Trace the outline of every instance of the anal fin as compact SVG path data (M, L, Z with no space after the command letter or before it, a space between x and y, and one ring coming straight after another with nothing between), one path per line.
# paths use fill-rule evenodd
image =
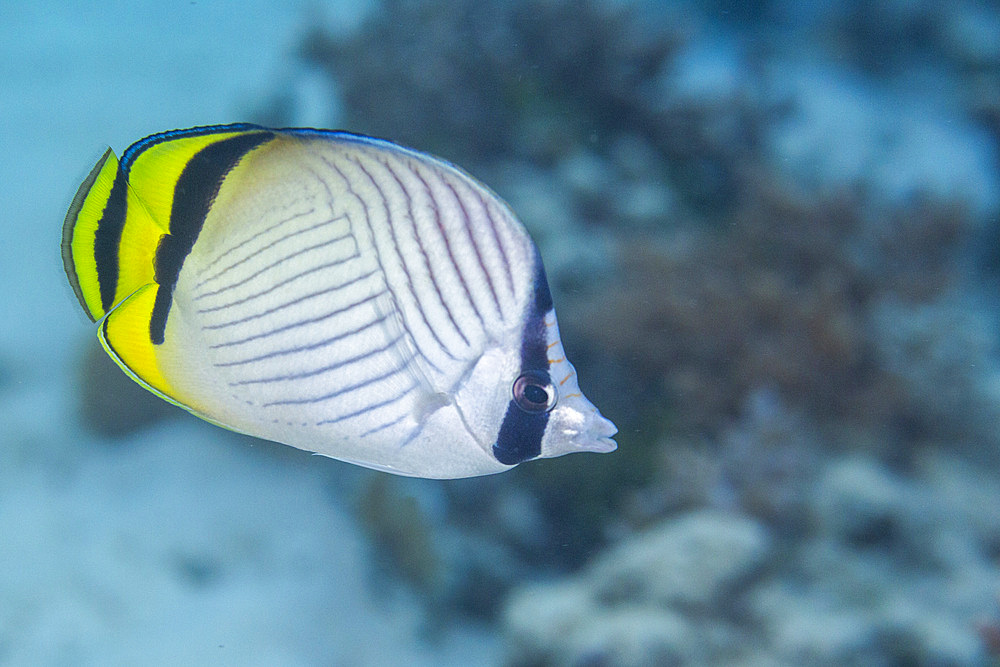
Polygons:
M173 388L163 375L158 357L161 349L150 340L150 320L159 285L150 283L137 290L125 299L108 314L99 330L100 342L109 355L134 381L163 399L182 407L187 407L175 397Z

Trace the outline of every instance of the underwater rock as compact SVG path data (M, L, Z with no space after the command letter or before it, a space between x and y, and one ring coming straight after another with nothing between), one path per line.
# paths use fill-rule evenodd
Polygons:
M972 71L982 69L997 74L996 68L1000 63L1000 20L995 7L988 7L978 2L967 6L956 5L956 11L949 13L940 29L943 43L943 50L962 67Z
M947 573L956 600L960 591L972 601L980 598L973 606L987 602L975 590L975 585L967 586L970 577L984 576L1000 545L1000 484L988 473L975 474L974 469L956 459L928 452L922 455L911 476L898 475L882 464L867 458L853 457L829 463L816 486L812 510L818 534L842 548L861 555L875 555L903 569L937 576ZM858 573L868 578L864 571L875 567L861 562ZM840 571L848 570L851 563L840 561ZM826 566L817 564L813 568L819 576ZM1000 573L992 573L988 578L1000 578Z
M510 665L548 664L561 665L674 665L689 664L696 644L692 640L692 626L678 612L646 604L614 606L605 606L597 601L590 586L583 582L532 585L518 590L508 601L503 618L505 630L512 641L512 654L507 658Z
M637 6L546 0L468 0L440 5L403 0L386 0L352 36L335 35L318 29L306 36L300 48L301 58L334 78L343 97L347 123L355 130L386 137L468 164L512 154L542 157L556 156L586 137L641 126L642 98L635 93L656 75L680 42L679 28L663 12L643 11ZM415 39L414 26L421 26L420 39Z
M585 619L566 639L566 653L560 662L569 665L639 667L654 665L668 667L691 664L697 643L691 640L693 627L680 614L664 609L640 606L608 609L599 614Z
M770 388L760 388L749 393L741 416L721 435L718 462L721 477L715 491L716 497L725 497L734 506L761 520L781 534L802 533L808 521L809 503L814 492L816 472L821 455L815 427L804 416L793 411L779 393Z
M825 666L886 664L983 665L989 648L977 633L1000 626L995 620L1000 573L996 567L1000 483L991 472L964 464L954 456L928 449L905 475L869 457L855 456L817 460L816 482L809 505L810 532L777 542L772 532L753 519L714 510L699 510L671 519L608 548L576 575L557 582L523 585L508 597L501 622L512 649L510 665L803 664Z
M511 639L512 650L509 662L518 665L545 664L554 660L555 656L565 654L568 648L568 638L590 618L597 615L601 609L585 580L570 580L563 582L530 584L515 590L506 601L502 617L504 632Z
M732 640L721 609L731 609L733 598L751 584L771 552L771 539L765 528L751 519L712 510L691 512L624 541L600 554L581 574L561 582L529 584L514 591L506 601L502 626L512 645L511 664L604 665L678 665L705 660L710 654L724 652Z
M556 167L558 176L564 188L575 198L581 201L583 206L596 206L603 200L607 200L611 191L616 185L612 179L613 171L610 164L600 156L588 150L579 150L562 159Z
M1000 553L1000 482L994 470L988 467L973 465L967 461L929 449L920 456L915 463L916 473L927 489L935 495L938 514L945 518L948 528L970 543L979 558L987 557L994 560ZM963 558L954 560L954 566L968 570L967 561Z
M924 453L906 477L869 458L853 457L830 462L820 476L813 505L817 535L797 547L794 568L802 580L793 587L787 579L760 587L752 602L784 659L812 664L977 664L984 659L983 648L976 635L976 619L995 607L1000 575L994 564L997 525L990 526L1000 502L1000 487L990 475L977 475L954 458L935 453Z
M816 488L813 506L816 521L821 531L840 543L855 549L876 549L888 551L907 543L922 526L913 524L920 513L913 514L913 495L908 487L882 465L870 460L857 458L840 461L829 466Z
M907 664L956 665L981 664L983 657L969 610L970 598L955 585L954 576L914 569L898 558L874 551L855 551L821 538L800 548L790 567L798 576L785 575L764 582L746 596L746 606L761 634L760 642L769 647L779 664L838 665ZM980 578L981 585L990 586L991 576Z
M1000 346L993 315L966 294L945 294L932 301L914 305L895 299L887 299L874 305L870 317L874 348L887 374L895 378L906 392L908 404L900 416L914 437L945 439L970 459L992 467L1000 463L1000 434L995 427L1000 421L1000 405L997 388L1000 384L1000 362L996 354Z
M612 5L534 0L459 2L447 9L405 0L391 0L352 38L310 34L300 54L344 90L345 119L351 127L393 137L466 163L506 198L538 238L558 300L566 305L564 334L581 352L581 377L598 379L611 413L626 416L620 457L633 456L643 475L609 475L598 484L558 483L545 470L515 478L542 510L528 534L573 534L574 559L560 546L560 569L594 558L582 572L560 584L527 584L507 599L503 623L524 664L601 664L631 660L640 645L667 647L678 625L697 635L743 618L728 605L758 590L740 664L975 663L973 618L990 607L1000 540L996 495L980 476L922 459L925 448L966 454L980 462L999 459L997 347L988 308L966 301L943 309L981 284L968 256L1000 198L989 137L941 97L882 84L923 50L974 72L989 126L1000 137L994 18L980 22L964 2L948 10L925 2L764 5L750 32L786 13L807 26L808 54L832 49L868 73L800 58L799 44L719 50L718 17L698 19L698 7L671 12L655 2ZM550 552L487 521L521 575L552 563ZM602 539L651 523L656 526L592 558ZM659 523L669 513L705 504L733 508L735 514L697 513ZM487 494L455 514L481 522L494 498ZM664 629L623 636L615 629L644 619L658 619ZM698 659L698 654L670 648L648 663ZM506 564L491 593L519 583ZM763 569L781 539L781 568ZM628 513L633 498L646 499L649 510Z
M672 520L623 542L602 554L589 570L597 596L609 603L625 600L646 602L663 606L706 607L753 576L763 565L771 549L770 536L763 526L749 518L711 510L702 510Z
M918 94L902 103L897 93L888 93L869 80L848 76L839 70L791 62L772 66L782 73L777 85L787 90L784 95L795 101L793 112L768 127L767 143L776 163L788 174L803 183L824 184L864 183L873 199L903 204L914 196L927 195L935 199L949 199L967 202L976 214L989 216L1000 201L1000 185L992 167L995 157L987 133L960 115L945 114Z
M500 165L494 169L486 170L489 182L504 194L506 200L524 223L537 243L544 257L546 271L551 285L557 292L605 281L616 268L606 260L613 251L615 234L610 230L594 229L580 224L581 204L576 197L571 196L561 179L552 172L524 162L516 161Z
M821 594L803 594L788 583L779 581L759 589L753 594L751 603L762 622L766 642L782 660L779 664L838 665L862 665L865 658L870 658L873 632L866 618L862 614L848 613L832 604Z

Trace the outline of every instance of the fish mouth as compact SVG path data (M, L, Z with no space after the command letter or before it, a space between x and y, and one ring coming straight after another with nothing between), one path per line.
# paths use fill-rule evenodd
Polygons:
M598 437L590 442L584 449L586 451L598 453L609 453L615 451L617 448L617 442L609 437Z
M589 427L584 433L579 446L580 451L600 453L608 453L617 450L617 444L612 438L618 431L617 427L609 420L598 413L596 413Z

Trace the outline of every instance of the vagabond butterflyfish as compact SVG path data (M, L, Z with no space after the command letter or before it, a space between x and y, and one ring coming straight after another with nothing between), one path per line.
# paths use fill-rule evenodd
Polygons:
M573 366L565 356L539 251L508 206L488 188L448 161L386 141L341 131L269 128L239 124L168 131L137 141L118 159L109 148L81 185L64 221L62 249L65 270L82 307L99 326L99 341L122 370L147 390L219 426L390 473L431 478L458 478L500 472L533 458L615 450L615 427L582 395Z

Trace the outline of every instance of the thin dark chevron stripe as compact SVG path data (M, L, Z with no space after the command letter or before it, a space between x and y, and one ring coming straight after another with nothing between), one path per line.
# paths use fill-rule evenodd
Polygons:
M391 215L385 193L373 176L358 159L351 159L370 181L378 193L384 210L386 223L390 234L393 248L407 278L405 285L413 300L415 309L419 314L422 322L433 338L440 350L452 360L458 359L441 340L434 326L428 320L426 310L416 293L412 283L412 273L401 247L397 236L394 222ZM422 356L427 357L421 348ZM403 197L407 196L404 190Z
M479 321L482 329L486 330L485 320L479 310L466 282L460 266L456 262L448 234L443 225L439 208L430 185L418 169L412 169L415 175L422 184L427 195L434 216L435 222L443 241L450 261L461 284L471 308Z
M316 211L315 207L307 211L293 215L278 222L256 233L220 254L207 265L199 270L196 275L198 279L223 259L230 254L268 233L281 226L296 219L310 215Z
M324 315L306 319L267 331L258 333L241 339L214 344L209 346L210 349L216 349L238 345L279 334L292 329L326 320L341 314L358 306L368 303L385 294L385 289L364 299L333 311Z
M331 170L337 173L344 183L348 193L359 203L364 217L364 221L372 237L372 253L382 275L386 275L377 248L372 227L369 208L367 204L351 187L350 181L339 167L328 159L325 155L319 155L320 160ZM330 185L325 179L318 174L314 174L319 184L325 190L330 206L337 199L331 190ZM392 298L392 310L399 312L399 300L387 278L384 284ZM442 374L441 370L430 358L424 357L425 362L429 368L437 373ZM412 334L403 322L403 327L407 334L409 340L415 349L419 349ZM352 230L351 234L355 244L355 255L360 257L360 248ZM351 229L355 227L355 222L348 214L346 218Z
M364 438L389 428L398 424L409 416L405 413L398 417L375 427L369 429L358 436L360 438Z
M287 405L299 405L323 402L340 396L386 380L400 373L410 361L414 360L414 355L410 355L402 364L381 374L353 384L342 387L335 391L319 396L304 398L286 399L264 403L261 407L269 407ZM408 391L417 385L412 382L406 391Z
M315 266L276 283L261 291L231 302L222 305L206 308L199 309L195 312L202 314L220 311L235 306L243 304L252 300L268 294L273 291L308 275L327 269L336 267L349 261L354 257L349 257Z
M484 262L482 253L473 233L473 222L469 214L464 202L450 181L446 180L442 175L442 180L455 199L465 221L464 227L470 243L474 251L480 267L485 277L497 311L498 319L503 320L503 310L500 304L495 288L490 271Z
M324 420L317 422L317 425L323 425L337 423L351 418L356 417L376 409L386 406L404 399L417 384L413 383L401 393L393 397L369 405L365 407L332 419Z
M496 220L491 209L491 203L484 197L482 192L477 189L474 192L493 235L501 259L502 259L504 270L503 274L506 279L508 289L512 300L515 296L515 293L510 262L506 251L501 240L499 232L496 226Z
M461 337L467 347L472 346L461 327L457 323L451 310L443 295L438 282L435 269L428 255L425 247L413 213L413 199L411 194L396 171L391 166L388 160L384 160L383 166L395 180L406 199L408 216L413 227L414 237L434 289L454 331ZM407 168L412 169L408 163Z
M302 229L290 232L281 237L272 241L239 260L220 270L208 277L203 279L195 285L195 290L210 282L215 280L235 268L243 264L251 259L296 236L301 235L340 221L342 217L328 219Z
M400 306L401 302L393 287L388 279L378 248L368 203L354 190L348 177L337 165L331 162L324 156L322 158L325 164L338 174L343 181L348 192L361 206L364 213L364 221L371 235L371 240L373 247L373 253L382 275L386 277L385 284L392 298L395 311L402 313ZM424 360L435 370L440 373L440 370L423 351L416 341L412 332L404 324L404 328L407 332L409 338L415 349L419 351Z
M228 386L238 386L254 384L264 384L303 379L334 371L384 352L391 348L402 339L403 335L401 334L381 347L375 348L329 365L303 372L230 382Z
M348 232L347 234L339 237L303 248L279 259L236 282L214 290L196 295L193 299L195 301L220 294L243 285L256 278L262 274L276 267L287 260L318 249L335 244L346 239L354 240L352 233ZM345 258L345 261L359 257L360 254L355 240L355 250L354 254Z
M321 290L306 294L263 311L258 312L238 319L216 324L202 326L202 330L217 330L244 323L272 314L310 299L329 294L351 286L376 274L378 271L372 270L365 274L358 276L340 284L325 288Z
M310 344L277 350L252 357L231 361L212 364L216 367L230 367L248 364L288 355L312 351L333 345L350 336L359 334L385 321L389 315L382 315L371 321L356 328Z

